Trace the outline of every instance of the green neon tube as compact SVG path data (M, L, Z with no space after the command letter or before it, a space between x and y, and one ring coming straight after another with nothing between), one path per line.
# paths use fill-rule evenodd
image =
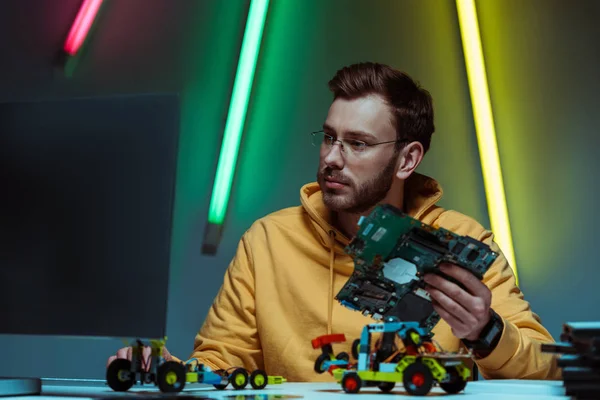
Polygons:
M224 220L230 195L233 178L250 95L268 7L269 0L252 0L250 6L239 59L225 128L224 135L215 177L209 209L209 223L216 224L222 224Z

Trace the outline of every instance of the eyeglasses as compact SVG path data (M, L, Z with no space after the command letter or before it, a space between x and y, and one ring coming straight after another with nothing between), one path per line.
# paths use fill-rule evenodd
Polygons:
M323 131L317 131L315 132L311 132L312 144L316 147L320 147L324 146L327 148L332 148L334 144L339 142L341 147L341 152L346 152L347 149L351 154L359 155L366 152L371 147L383 144L407 142L407 139L388 141L373 143L368 143L354 139L345 139L339 140L328 134Z

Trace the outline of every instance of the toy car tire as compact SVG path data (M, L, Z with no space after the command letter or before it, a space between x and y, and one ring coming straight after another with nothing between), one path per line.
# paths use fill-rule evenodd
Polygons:
M352 349L351 350L353 358L357 360L359 356L360 340L361 339L355 339L352 345Z
M238 368L233 371L229 378L229 381L234 389L239 390L243 389L247 386L248 382L248 373L245 369L241 368Z
M109 387L115 391L120 392L124 392L128 390L132 387L135 382L134 376L136 375L131 374L129 379L121 379L121 372L131 372L131 361L127 359L116 359L111 362L107 369L106 376L106 380Z
M159 366L157 372L157 384L161 392L166 393L181 392L185 386L186 380L186 371L183 365L174 361L167 361Z
M431 372L427 366L418 361L409 365L403 372L403 384L406 391L410 394L423 396L430 392L433 385L433 377Z
M325 354L320 354L318 358L316 360L314 366L314 371L319 374L321 374L325 372L325 370L323 366L325 362L326 361L330 360L329 356Z
M250 378L250 383L253 389L258 390L264 389L267 385L268 381L268 377L266 373L264 371L260 370L255 370L251 373Z
M362 381L360 377L355 372L351 372L344 375L341 382L343 390L347 393L358 393L362 385Z
M450 377L450 380L446 382L441 382L439 385L446 393L451 394L455 394L461 392L465 388L467 383L460 375L455 367L447 367L447 373Z
M221 383L219 384L213 384L214 387L219 390L224 390L229 384L229 374L224 370L216 370L215 373L221 376Z
M391 392L393 390L395 386L395 382L380 382L378 385L379 388L382 392L387 393Z

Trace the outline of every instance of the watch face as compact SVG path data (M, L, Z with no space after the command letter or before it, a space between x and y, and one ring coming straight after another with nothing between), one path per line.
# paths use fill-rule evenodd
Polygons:
M502 330L501 326L500 325L496 319L494 319L494 323L491 326L486 335L482 339L484 343L488 346L490 346L497 337L501 334Z
M482 351L489 354L490 351L494 349L502 334L504 325L502 320L493 310L491 318L482 331L479 338L474 341L462 340L466 347L479 353ZM480 357L487 355L482 353Z

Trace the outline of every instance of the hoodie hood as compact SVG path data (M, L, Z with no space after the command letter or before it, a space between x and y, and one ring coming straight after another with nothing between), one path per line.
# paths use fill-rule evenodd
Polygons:
M334 254L345 254L344 249L348 244L351 238L345 236L331 224L332 218L331 214L323 202L322 192L317 182L312 182L303 186L300 193L301 203L305 211L309 215L314 233L323 246L331 250L332 246ZM405 182L404 199L404 212L414 218L421 220L425 219L432 220L442 211L434 205L442 198L443 191L438 182L432 178L414 172Z

